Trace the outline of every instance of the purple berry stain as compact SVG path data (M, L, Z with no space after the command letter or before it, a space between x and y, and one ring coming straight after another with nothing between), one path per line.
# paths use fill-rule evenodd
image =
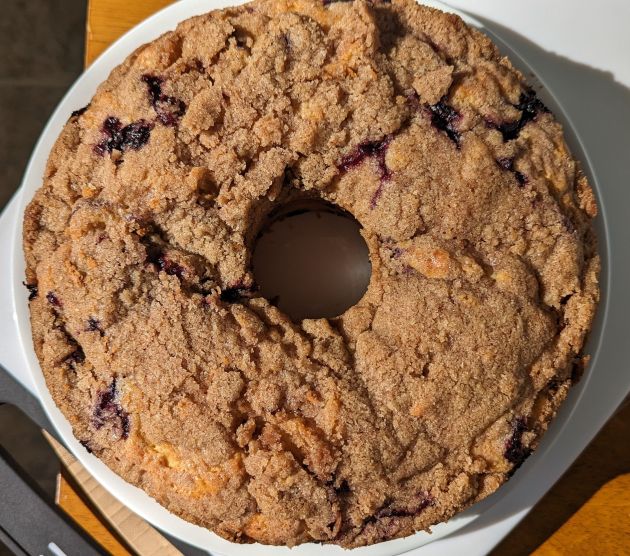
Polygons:
M538 99L534 90L528 89L520 95L519 101L514 107L521 111L521 115L518 120L501 124L490 123L491 127L496 127L501 133L505 142L517 138L520 132L527 123L536 119L539 113L548 113L549 110L540 99Z
M173 275L181 279L185 273L185 268L170 259L162 252L158 250L148 252L147 262L154 264L162 271L169 275Z
M126 151L130 149L138 150L148 142L153 125L143 120L131 123L123 127L122 124L118 118L111 116L105 120L101 129L104 137L94 148L94 151L101 156L107 152L110 153L114 150L122 151Z
M146 74L142 76L142 81L147 85L150 101L157 115L158 120L165 126L175 126L186 110L186 104L181 100L163 93L162 88L163 79L153 75Z
M523 445L522 440L523 433L527 430L526 422L524 418L518 418L512 424L513 428L511 436L507 440L505 444L504 456L508 461L514 465L509 473L509 477L513 475L515 471L519 468L531 453L531 449Z
M164 255L158 258L158 263L161 269L169 275L173 275L180 278L184 275L185 271L184 267L172 261Z
M121 406L119 400L119 392L117 386L117 381L115 377L108 388L99 392L93 414L92 423L95 428L99 429L109 422L114 422L120 429L120 434L123 439L127 439L130 428L130 424L128 414Z
M390 180L392 176L391 170L387 167L385 159L387 150L391 143L393 137L389 135L380 140L372 141L368 141L361 143L350 153L343 157L337 168L345 172L359 165L369 158L374 158L377 163L380 181L379 185L370 202L370 208L374 209L382 193L384 183Z
M391 258L394 259L398 259L402 256L403 252L403 250L402 249L398 247L394 247L391 252Z
M86 331L91 332L99 332L100 336L103 337L105 333L101 326L100 321L97 319L93 317L89 317L88 320L87 324Z
M431 114L431 121L432 125L441 131L445 132L448 137L454 142L458 149L460 148L461 135L456 128L457 124L461 117L461 115L451 106L445 103L445 96L440 101L433 105L429 105L428 108Z
M526 185L529 179L524 174L519 171L514 169L514 158L502 158L497 160L497 164L504 170L509 171L513 173L517 181L519 186L522 187Z
M61 301L60 300L56 295L56 294L52 292L49 292L46 294L46 298L49 303L55 307L61 307L62 305Z
M435 504L435 500L430 494L426 492L418 496L417 500L405 506L401 507L387 506L377 512L377 518L396 517L409 517L414 516L420 513L426 508Z

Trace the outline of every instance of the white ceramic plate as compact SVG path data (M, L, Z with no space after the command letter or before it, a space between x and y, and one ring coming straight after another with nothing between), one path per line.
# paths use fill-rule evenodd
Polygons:
M21 217L24 207L39 186L49 151L71 112L89 101L99 83L105 79L111 70L138 46L175 27L178 22L190 16L237 3L229 0L181 0L150 18L118 40L86 71L64 98L50 120L39 141L25 174L20 195L0 221L0 249L10 252L11 274L0 278L9 282L0 291L1 307L8 309L9 318L0 320L0 332L6 329L0 361L18 374L23 373L22 380L36 392L53 423L70 448L95 478L129 507L155 525L176 537L217 554L263 556L287 554L301 556L347 554L337 547L311 544L290 549L257 545L236 545L173 515L140 490L123 481L96 458L88 454L72 436L70 426L54 404L48 392L32 346L27 303L23 288L24 264L21 247ZM596 327L587 350L593 355L593 363L582 383L574 389L538 450L509 483L488 499L449 521L434 528L433 534L419 533L413 536L353 550L358 556L391 556L409 551L449 535L449 541L457 537L454 533L467 525L473 530L480 515L494 515L515 522L514 516L523 516L531 505L531 497L524 494L536 492L539 496L561 472L586 443L572 432L571 436L562 432L577 421L575 415L588 416L589 409L582 401L592 379L600 369L600 346L607 336L602 334L608 322L608 253L609 241L604 210L605 202L587 157L572 125L548 89L544 88L540 95L564 124L568 141L577 158L581 159L599 195L601 213L597 223L604 263L602 278L603 298ZM503 51L526 73L533 74L528 66L506 45L501 44ZM616 393L629 391L630 380L619 380ZM557 447L568 443L572 448L563 455ZM481 23L466 16L468 22L485 30ZM424 2L449 11L455 11L435 2ZM522 492L523 504L519 504L514 495ZM608 364L619 365L619 357L614 361L608 356ZM439 546L440 541L421 551ZM10 342L17 328L16 342ZM475 534L482 537L480 529Z

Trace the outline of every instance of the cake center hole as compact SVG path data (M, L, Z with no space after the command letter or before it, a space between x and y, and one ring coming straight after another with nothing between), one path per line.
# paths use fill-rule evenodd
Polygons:
M253 270L255 279L263 296L290 317L296 323L305 318L330 318L340 315L359 301L366 291L370 280L371 270L368 247L360 233L361 226L352 216L331 204L316 200L305 200L288 203L271 213L269 222L258 237L253 254Z

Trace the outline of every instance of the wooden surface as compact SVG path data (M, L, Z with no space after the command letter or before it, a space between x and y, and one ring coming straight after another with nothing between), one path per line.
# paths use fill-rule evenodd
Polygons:
M57 499L60 506L80 525L104 546L108 544L115 545L121 555L136 553L142 556L181 556L180 552L156 530L149 524L118 501L95 480L74 456L49 435L45 433L46 438L60 459L64 470L58 483ZM98 527L95 521L100 521L103 527ZM69 493L74 490L74 495Z
M501 543L492 553L493 556L527 555L544 556L630 555L630 474L630 406L627 401L574 464L519 525ZM58 497L60 505L80 524L115 555L129 553L122 543L126 543L139 554L179 554L176 550L164 539L145 522L116 501L66 452L65 461L68 469L74 470L71 483L65 476L60 477ZM131 27L171 2L171 0L89 0L86 40L86 66L90 64L108 45ZM160 537L138 535L137 530L147 531L147 527ZM109 517L105 516L102 505L109 509ZM114 502L118 505L112 515L111 509Z
M114 41L131 28L151 15L172 2L174 0L89 0L88 5L88 12L86 30L85 65L90 65L93 60Z
M81 497L78 493L81 489L77 487L72 486L65 470L58 477L56 499L56 503L69 513L74 520L80 524L82 528L113 556L131 556L131 552L125 546L94 512L94 511Z
M618 477L605 485L547 541L539 549L534 552L532 556L553 556L565 554L584 554L605 556L619 554L628 554L630 550L630 473Z
M492 554L498 556L526 555L531 553L548 539L580 509L604 485L619 476L630 472L630 401L627 400L569 469L514 530L500 543ZM617 519L604 524L599 521L600 516L593 516L591 531L595 531L591 538L593 546L600 546L600 540L596 533L599 528L615 530L618 524L628 519L627 515L620 514ZM612 556L630 555L630 537L622 535L620 528L616 546L607 553ZM556 556L560 555L575 556L589 556L595 552L569 551L552 551L548 545L544 552L539 552L536 556ZM620 503L628 504L630 500L630 490L620 493L625 500L611 498L609 503L614 506ZM607 490L607 496L613 494Z

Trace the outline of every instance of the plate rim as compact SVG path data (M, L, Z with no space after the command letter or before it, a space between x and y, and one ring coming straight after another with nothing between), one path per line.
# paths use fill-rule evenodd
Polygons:
M242 0L213 0L201 2L197 0L181 0L160 10L130 30L109 46L78 79L58 105L40 137L26 170L19 191L20 198L13 241L14 252L12 270L14 286L17 277L21 283L24 267L21 243L21 231L24 208L34 193L41 185L41 176L32 177L37 167L44 166L51 148L65 123L66 117L76 106L66 109L75 97L88 95L91 99L96 88L106 77L91 77L110 71L120 63L138 46L154 39L167 30L158 30L166 18L178 13L167 25L172 29L178 23L189 17L215 9L241 4ZM57 408L49 394L39 363L33 351L27 303L22 304L26 311L26 335L24 330L25 316L18 306L20 297L16 290L12 296L15 306L15 317L18 324L18 334L30 378L51 421L71 447L74 454L96 479L135 512L167 532L191 544L223 554L235 554L244 549L244 545L229 542L208 530L185 521L157 503L150 495L127 482L95 457L82 450L74 436L66 419ZM582 161L598 198L604 233L600 240L600 253L605 244L606 270L601 273L609 283L612 270L608 230L605 208L594 169L575 126L559 101L540 76L535 77L544 87L545 95L553 99L554 113L563 124L566 136L570 135L577 144L571 146L577 158ZM430 535L420 532L411 536L353 550L353 554L381 556L399 554L437 540L460 529L475 520L479 515L467 516L469 509L445 523L435 526L433 534L423 542L417 537ZM574 399L569 415L546 448L545 453L561 433L569 417L576 410L596 366L608 316L609 300L605 292L610 291L610 285L601 283L603 292L598 312L603 314L595 345L591 347L594 357L585 381L572 389ZM473 17L438 1L428 0L421 3L454 13L481 30L510 52L509 58L535 73L523 58ZM307 543L291 549L291 555L334 554L338 546ZM248 554L277 554L287 548L255 544L246 546ZM200 543L183 532L175 532L175 525L199 529L203 536L211 535ZM119 492L130 488L139 492L142 500L129 499L129 493ZM170 520L174 519L182 523L161 525L164 519ZM155 517L153 510L169 514ZM37 186L27 188L28 182L39 182ZM153 35L140 40L141 33ZM123 483L111 488L111 481ZM542 440L550 436L548 430ZM525 478L522 470L518 477ZM568 399L562 406L566 410ZM506 487L502 486L495 497ZM552 424L560 420L558 415ZM540 455L541 447L535 454Z

